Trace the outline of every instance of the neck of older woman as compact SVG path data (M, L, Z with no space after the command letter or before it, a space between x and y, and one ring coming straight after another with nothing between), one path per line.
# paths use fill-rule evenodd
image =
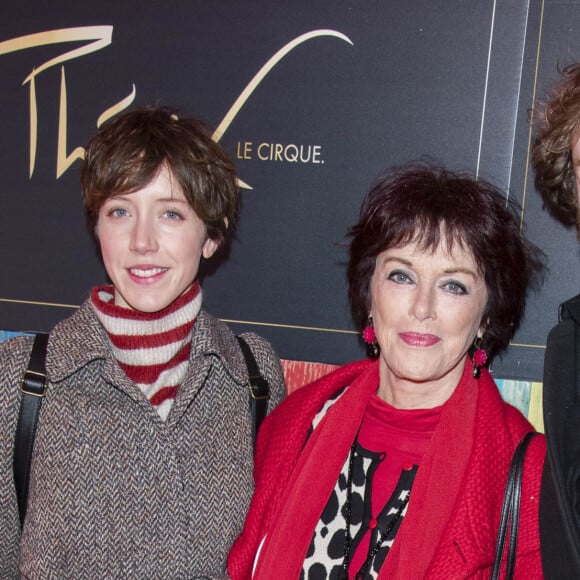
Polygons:
M435 377L431 379L418 381L411 378L399 376L380 361L380 379L377 396L392 406L399 409L426 409L433 408L443 405L452 395L462 376L464 368L464 359L458 365L445 375L441 377Z

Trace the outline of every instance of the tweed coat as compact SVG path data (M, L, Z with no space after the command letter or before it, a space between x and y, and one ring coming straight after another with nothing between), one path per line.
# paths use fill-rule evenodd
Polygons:
M88 300L76 313L56 326L49 338L47 358L48 391L41 410L32 464L27 515L21 538L12 469L13 446L19 403L18 381L27 364L32 342L31 337L17 337L0 345L0 577L33 579L158 578L224 578L227 552L241 530L253 491L253 448L246 364L234 335L226 325L202 310L195 324L188 372L165 424L136 385L121 371L112 354L109 340ZM272 390L270 410L284 395L283 373L278 359L269 344L255 334L243 334Z

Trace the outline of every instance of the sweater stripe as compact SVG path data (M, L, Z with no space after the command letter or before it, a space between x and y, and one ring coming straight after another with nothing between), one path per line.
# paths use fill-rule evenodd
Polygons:
M120 364L130 366L149 366L166 365L174 357L179 355L180 351L175 352L175 346L178 342L172 342L156 348L142 348L138 347L131 350L123 350L113 347L114 354ZM191 339L192 334L190 331L187 336L179 342L179 345L187 346Z
M124 371L135 383L148 385L157 382L162 373L171 372L182 363L187 363L189 359L190 349L190 343L188 343L167 363L163 362L155 364L129 364L120 360L117 358L119 364ZM147 362L147 351L142 352L138 352L139 356L133 359L133 363L139 358ZM148 360L153 361L153 356ZM134 350L131 354L135 354Z
M114 303L115 288L108 286L94 288L91 297L91 301L97 316L110 338L112 351L120 367L142 392L156 410L162 420L166 420L172 407L179 388L186 375L189 363L194 322L201 308L202 294L197 280L188 290L162 311L150 313L137 311L122 307Z
M157 407L161 404L168 399L173 399L175 398L178 387L174 386L170 387L164 387L160 389L152 396L150 400L151 404Z
M185 321L189 320L189 311L194 310L196 317L201 307L202 299L201 290L194 300L178 310L169 313L162 319L157 320L153 319L133 319L135 318L122 319L102 311L98 311L98 315L99 319L107 331L111 335L140 336L150 334L157 334L165 332L169 329L181 326ZM106 305L115 309L119 309L120 307L105 303ZM127 311L131 313L134 311Z
M151 349L165 345L172 342L181 341L191 336L191 323L189 322L163 333L149 335L138 335L138 343L140 349ZM118 335L109 335L112 343L117 349L124 350L130 350L135 348L136 336Z
M180 384L174 384L174 377L178 372L171 373L169 370L164 373L161 373L156 381L150 384L141 383L137 383L150 402L160 388L173 387L179 388ZM182 363L182 369L186 371L188 366L187 363Z

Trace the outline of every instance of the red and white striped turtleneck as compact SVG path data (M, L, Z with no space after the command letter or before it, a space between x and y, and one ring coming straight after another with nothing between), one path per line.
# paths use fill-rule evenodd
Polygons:
M165 421L173 405L178 389L186 375L190 352L193 327L202 304L202 292L197 280L191 288L166 308L157 312L149 313L132 310L114 304L114 288L110 286L95 287L91 293L91 301L97 316L110 338L114 355L120 366L131 380L135 382L156 409L160 417Z

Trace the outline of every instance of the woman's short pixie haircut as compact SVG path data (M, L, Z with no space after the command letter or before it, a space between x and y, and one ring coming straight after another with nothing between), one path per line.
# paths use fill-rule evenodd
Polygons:
M81 185L84 203L90 227L95 231L100 209L105 201L112 196L133 192L147 185L158 173L163 166L167 167L181 188L189 204L206 226L208 236L222 244L232 232L236 222L239 199L236 170L232 159L222 147L212 140L210 131L198 120L178 116L173 110L163 107L151 107L129 111L102 126L87 145L85 159L81 168Z
M487 286L488 298L482 321L486 328L482 344L490 357L508 345L522 318L528 288L541 277L544 265L544 254L524 238L520 231L517 205L507 200L505 195L488 182L422 163L415 163L394 170L377 181L371 188L363 202L358 223L349 230L350 259L348 268L349 298L355 323L360 330L366 325L371 305L370 281L375 269L376 257L385 250L416 242L426 252L434 252L444 238L450 253L457 244L470 252Z
M532 153L532 164L536 175L535 183L547 206L558 219L567 225L576 225L580 234L580 212L578 211L577 190L572 158L571 150L580 136L580 63L576 63L563 68L561 81L554 86L547 102L536 111L536 119L538 130Z

